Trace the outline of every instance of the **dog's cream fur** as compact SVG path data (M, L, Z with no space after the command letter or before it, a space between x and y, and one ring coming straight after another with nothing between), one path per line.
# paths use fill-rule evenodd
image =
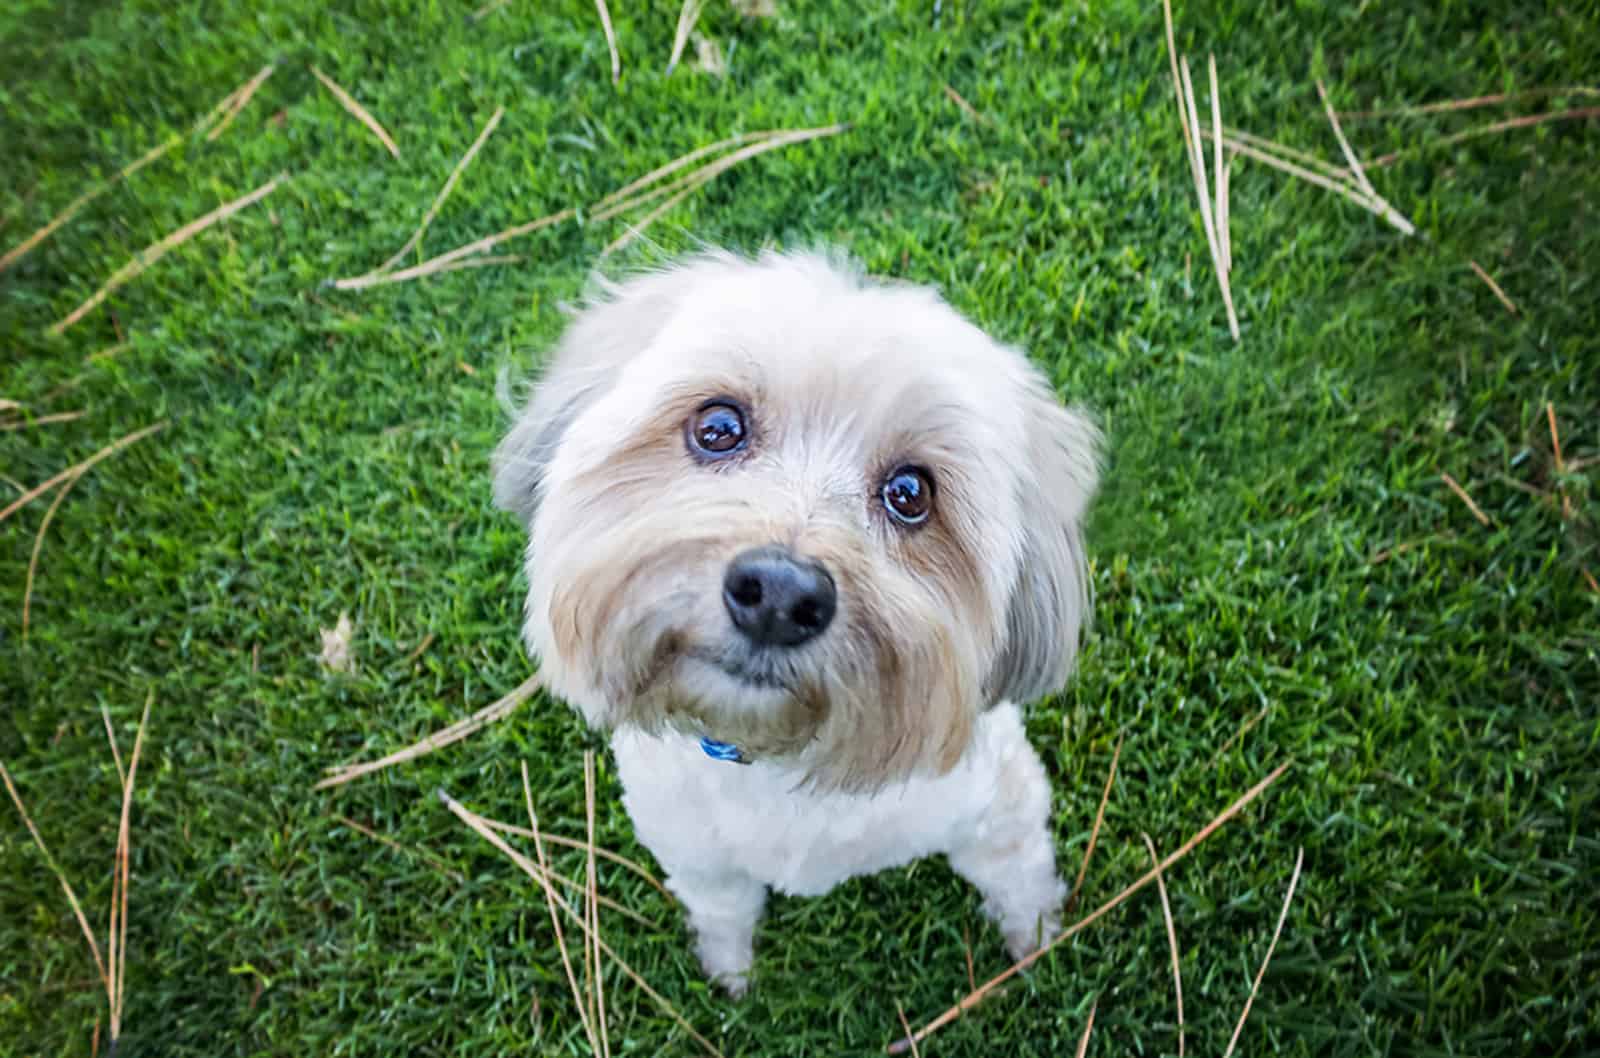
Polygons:
M611 288L577 316L495 460L495 497L529 526L526 638L552 690L572 703L592 726L611 732L627 810L687 909L706 971L737 994L747 983L755 927L768 889L818 895L844 879L940 852L979 889L1015 955L1054 929L1065 888L1055 873L1047 779L1014 705L1060 688L1071 671L1089 600L1080 526L1097 481L1098 433L1082 415L1064 408L1025 356L988 338L924 288L872 282L834 258L770 254L753 261L715 253ZM737 633L721 599L724 569L737 553L771 544L823 565L837 586L837 614L822 635L795 648L755 648ZM684 425L708 399L733 399L747 411L748 449L713 464L690 457ZM909 530L888 517L879 496L884 477L905 464L930 470L936 506L927 523ZM712 761L698 748L700 735L737 745L753 763Z

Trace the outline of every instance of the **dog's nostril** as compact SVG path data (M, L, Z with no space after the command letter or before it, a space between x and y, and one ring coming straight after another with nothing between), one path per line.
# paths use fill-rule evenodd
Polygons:
M818 628L822 623L820 606L814 598L805 598L796 604L790 612L790 619L794 624L803 629L811 629Z
M742 606L749 607L755 607L760 605L763 599L763 591L759 577L747 574L733 578L729 586L729 593L735 602Z

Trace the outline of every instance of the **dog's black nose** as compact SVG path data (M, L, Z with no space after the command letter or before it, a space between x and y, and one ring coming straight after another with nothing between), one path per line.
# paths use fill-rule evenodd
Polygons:
M723 583L723 602L736 627L753 643L764 646L794 647L811 639L826 629L836 611L836 590L832 578L820 564L798 558L780 547L761 547L741 553L729 565Z

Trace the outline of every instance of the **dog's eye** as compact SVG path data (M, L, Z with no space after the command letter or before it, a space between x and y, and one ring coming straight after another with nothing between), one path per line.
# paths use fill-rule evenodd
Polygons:
M687 441L694 454L713 459L727 456L743 448L747 441L746 423L742 410L733 403L719 400L703 405L687 424Z
M882 487L882 499L886 509L897 521L908 526L922 524L929 516L933 506L934 484L928 473L920 468L905 466L892 471Z

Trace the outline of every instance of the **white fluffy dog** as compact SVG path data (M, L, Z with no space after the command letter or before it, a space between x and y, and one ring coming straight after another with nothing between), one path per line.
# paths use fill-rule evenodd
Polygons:
M611 737L627 810L687 910L705 971L736 995L748 985L753 933L769 890L819 895L844 880L939 852L980 890L1013 955L1022 956L1055 930L1066 888L1055 871L1047 776L1025 736L1017 704L1061 688L1071 671L1090 600L1080 526L1097 481L1099 434L1085 417L1060 406L1047 382L1019 351L993 341L924 288L875 282L828 256L770 254L754 260L714 253L613 287L577 315L495 460L495 498L530 530L525 636L551 688Z

